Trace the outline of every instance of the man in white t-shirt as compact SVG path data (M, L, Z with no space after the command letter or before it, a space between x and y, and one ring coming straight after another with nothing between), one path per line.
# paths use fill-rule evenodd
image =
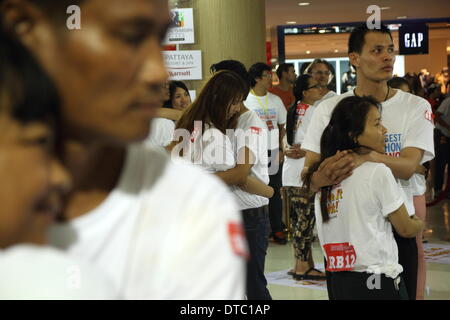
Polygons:
M270 186L274 188L275 193L269 202L269 214L273 240L277 243L282 244L286 244L286 240L282 220L282 203L280 194L282 171L280 166L284 157L282 148L283 144L282 142L285 134L286 110L282 101L279 97L267 91L272 86L272 72L270 67L263 63L256 63L249 68L249 74L251 89L247 98L244 102L245 106L250 110L254 111L258 115L265 125L265 129L268 130L268 142L267 142L269 158L269 164Z
M370 95L382 104L382 122L387 129L385 154L381 154L374 151L370 153L370 161L383 163L391 169L399 184L402 188L406 207L410 215L414 214L413 200L409 180L421 163L431 160L434 156L432 112L429 103L422 98L388 87L387 82L392 76L393 66L395 58L393 39L389 31L384 25L381 29L369 30L365 24L353 30L349 40L349 52L350 62L357 70L357 87L352 91L326 100L319 104L313 115L302 147L306 152L305 168L309 168L314 163L320 160L320 140L323 130L329 121L331 113L338 102L345 97L353 95L361 96ZM332 161L327 161L328 165L323 166L313 174L312 182L315 187L319 187L337 184L350 175L353 167L351 156L344 153L334 155ZM414 239L396 238L399 248L399 258L404 270L404 276L410 298L415 299L417 272L417 246Z
M61 142L63 152L62 157L73 178L74 189L68 197L61 219L65 221L54 228L50 236L52 244L92 263L107 276L122 297L137 299L240 299L244 296L246 244L240 215L231 194L219 180L189 166L171 164L166 153L149 149L139 143L148 136L151 120L160 104L160 88L168 76L161 52L161 43L170 20L167 1L151 0L114 0L105 5L103 0L18 1L4 0L2 18L6 29L12 31L38 58L57 86L63 102L61 115L64 136ZM79 5L83 14L83 27L75 32L69 31L66 26L67 7L73 4ZM115 25L115 32L111 32L111 25Z

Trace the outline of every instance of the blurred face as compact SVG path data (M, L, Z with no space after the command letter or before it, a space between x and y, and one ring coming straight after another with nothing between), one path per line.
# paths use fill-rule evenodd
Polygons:
M365 36L365 42L361 53L352 53L349 55L351 63L356 66L359 72L358 76L376 82L388 80L392 77L393 71L393 67L395 60L394 45L391 38L388 34L377 32L368 32Z
M236 101L232 103L228 106L227 115L227 120L231 119L232 117L240 112L242 107L243 107L243 103L244 99L241 98Z
M160 104L161 97L160 86L166 79L166 73L161 52L161 42L164 37L169 20L168 3L164 0L109 0L106 5L104 0L86 0L81 4L82 20L82 28L78 30L68 31L64 25L57 26L44 17L36 15L32 30L19 36L36 54L56 83L63 100L63 125L69 136L87 141L110 141L114 143L126 143L142 139L148 136L150 121Z
M46 232L48 227L61 207L61 196L70 183L67 173L57 161L51 156L52 144L52 135L49 127L39 122L24 124L12 119L9 115L2 114L0 118L0 126L2 134L0 136L0 174L2 178L0 184L0 249L19 243L45 244L46 240Z
M163 84L161 91L162 98L162 102L168 101L170 98L169 84L166 80Z
M384 154L385 150L385 135L387 131L385 127L381 123L381 116L377 108L374 105L369 111L366 119L364 131L357 139L358 143L363 146L371 148L380 153Z
M313 66L313 67L311 71L311 74L317 82L319 86L324 87L328 85L330 79L331 73L327 66L322 63L318 63Z
M261 77L256 79L257 84L263 88L267 90L272 87L272 72L270 71L264 70L261 76Z
M189 93L185 90L183 88L177 87L174 94L172 101L173 108L178 110L182 110L189 106L191 103L191 101Z
M287 73L286 72L287 77L286 75L288 82L291 82L289 83L294 84L296 80L297 76L295 72L295 68L294 67L290 67Z
M304 99L305 100L311 104L312 104L316 101L321 99L323 95L322 90L318 83L315 79L311 77L311 78L308 79L308 89L303 91L303 95Z

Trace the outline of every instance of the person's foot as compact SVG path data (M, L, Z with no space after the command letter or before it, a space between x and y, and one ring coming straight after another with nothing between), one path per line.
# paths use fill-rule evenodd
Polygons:
M287 242L285 234L282 232L274 232L272 236L272 240L276 243L281 245L285 245Z

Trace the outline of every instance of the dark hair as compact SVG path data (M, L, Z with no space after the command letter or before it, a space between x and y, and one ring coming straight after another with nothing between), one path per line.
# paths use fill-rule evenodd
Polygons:
M248 72L249 73L250 83L251 87L254 87L256 84L256 79L261 78L264 71L271 71L271 67L264 63L260 62L258 63L256 63L251 66Z
M223 70L227 70L232 71L239 75L244 81L247 85L248 89L249 92L250 88L250 82L249 75L243 63L239 61L235 60L223 60L219 62L211 65L210 70L211 73L215 73Z
M296 100L297 104L293 104L288 110L287 114L286 125L286 136L288 144L291 145L294 143L294 131L295 125L296 111L297 105L303 98L303 92L309 88L309 79L313 78L310 74L305 74L298 77L294 86L294 93Z
M177 88L181 88L185 90L189 95L190 97L189 91L187 87L184 82L175 80L173 80L169 82L169 100L166 101L163 106L165 108L173 108L173 106L172 101L175 95L176 91Z
M408 81L405 79L401 77L394 77L387 82L388 86L392 87L393 88L399 89L402 85L406 85L408 87L410 94L411 92L411 88Z
M288 72L291 67L294 68L294 65L291 63L284 63L279 65L276 71L276 73L279 79L281 80L283 71L284 72Z
M35 122L36 121L57 124L59 116L59 97L56 89L53 83L30 52L17 40L5 33L0 28L0 96L4 98L0 107L0 112L9 112L13 118L23 123Z
M382 23L379 29L370 29L368 28L366 23L364 23L355 28L351 33L349 38L348 45L348 53L356 52L357 53L361 53L365 42L365 35L370 32L378 32L388 34L392 41L392 36L390 30L383 24Z
M335 74L335 72L334 68L329 62L324 59L320 59L318 58L316 59L315 59L308 65L304 71L304 73L312 74L311 73L313 68L318 64L324 64L333 75Z
M176 124L176 128L183 128L192 133L194 126L194 121L202 121L203 130L205 123L211 124L220 131L225 134L231 120L227 120L227 113L229 105L245 99L247 93L245 84L243 79L234 72L226 70L217 73L206 83L196 100L188 107L183 111L182 115Z
M310 167L305 177L305 187L310 188L312 174L317 170L320 165L325 159L334 155L340 150L352 150L358 153L362 152L361 146L356 140L364 131L367 117L371 107L376 107L379 111L382 107L373 97L367 96L365 97L351 96L343 99L337 104L332 113L329 123L323 131L320 142L321 152L321 156L320 161ZM327 208L327 200L331 192L332 186L321 187L321 208L322 218L324 222L329 221L329 216Z

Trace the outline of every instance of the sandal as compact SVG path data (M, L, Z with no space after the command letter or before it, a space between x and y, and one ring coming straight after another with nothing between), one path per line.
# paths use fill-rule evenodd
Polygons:
M311 275L307 274L314 270L315 271L322 273L322 272L312 267L311 268L307 270L304 274L299 274L295 273L293 276L295 280L326 280L326 276Z
M288 271L287 274L287 275L292 276L296 275L295 274L295 271L292 269Z

